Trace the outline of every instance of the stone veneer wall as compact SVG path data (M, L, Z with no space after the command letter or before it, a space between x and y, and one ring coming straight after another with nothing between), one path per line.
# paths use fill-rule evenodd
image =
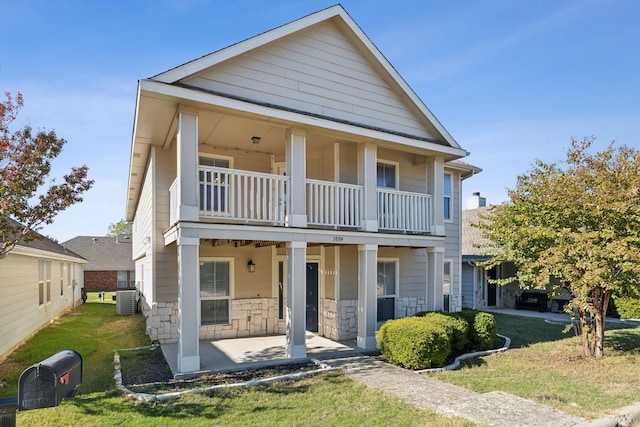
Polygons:
M226 325L204 325L200 327L200 339L219 339L258 336L284 333L283 321L277 319L278 315L277 298L249 298L232 300L231 305L231 323Z
M423 311L427 311L427 305L425 297L407 297L403 298L396 298L396 318L411 316L418 312Z
M335 300L327 299L321 299L321 305L322 309L321 311L323 318L323 323L322 321L323 328L322 335L327 338L334 340L338 340L339 335L338 330L338 313L337 304Z
M358 300L342 300L337 302L337 312L339 315L337 322L338 334L337 340L351 340L357 338L358 326Z
M178 319L179 310L177 302L161 303L148 304L144 296L140 293L140 305L142 312L146 319L147 333L152 341L158 341L161 343L172 343L177 342L179 338Z

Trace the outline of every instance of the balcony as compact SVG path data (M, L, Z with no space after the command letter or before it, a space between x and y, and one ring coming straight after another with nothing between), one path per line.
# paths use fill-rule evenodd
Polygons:
M198 166L199 184L200 218L260 225L288 226L287 208L290 195L290 178L286 176L215 167ZM309 179L305 179L307 225L313 228L362 229L364 186ZM432 200L430 195L424 194L377 188L378 229L388 231L418 233L427 233L431 231L432 217ZM172 224L176 222L179 202L176 180L170 188L170 220Z

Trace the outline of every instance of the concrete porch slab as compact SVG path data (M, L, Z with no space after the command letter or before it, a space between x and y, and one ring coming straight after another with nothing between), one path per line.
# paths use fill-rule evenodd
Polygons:
M281 335L215 340L203 340L199 341L200 363L200 370L189 374L179 374L177 366L178 343L161 344L162 350L175 378L191 377L209 373L227 372L287 363L299 362L315 358L320 359L362 354L363 350L357 348L355 340L351 341L338 342L310 333L306 334L307 358L297 359L290 359L285 356L286 336Z

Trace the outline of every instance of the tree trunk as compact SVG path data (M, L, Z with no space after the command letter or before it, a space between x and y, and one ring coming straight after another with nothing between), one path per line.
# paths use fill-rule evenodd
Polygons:
M595 315L595 331L594 329L595 346L593 355L597 358L601 358L604 357L604 336L605 330L606 314L611 292L600 288L593 293L596 295L594 299Z
M580 329L583 347L583 353L585 357L591 357L592 353L590 344L589 339L589 330L590 328L587 319L587 311L582 307L577 308L579 316L580 325Z

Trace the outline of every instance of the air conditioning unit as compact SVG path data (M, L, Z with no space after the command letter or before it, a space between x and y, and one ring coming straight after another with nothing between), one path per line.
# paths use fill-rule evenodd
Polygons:
M137 290L129 290L125 291L116 291L116 315L132 315L136 313L137 301Z

